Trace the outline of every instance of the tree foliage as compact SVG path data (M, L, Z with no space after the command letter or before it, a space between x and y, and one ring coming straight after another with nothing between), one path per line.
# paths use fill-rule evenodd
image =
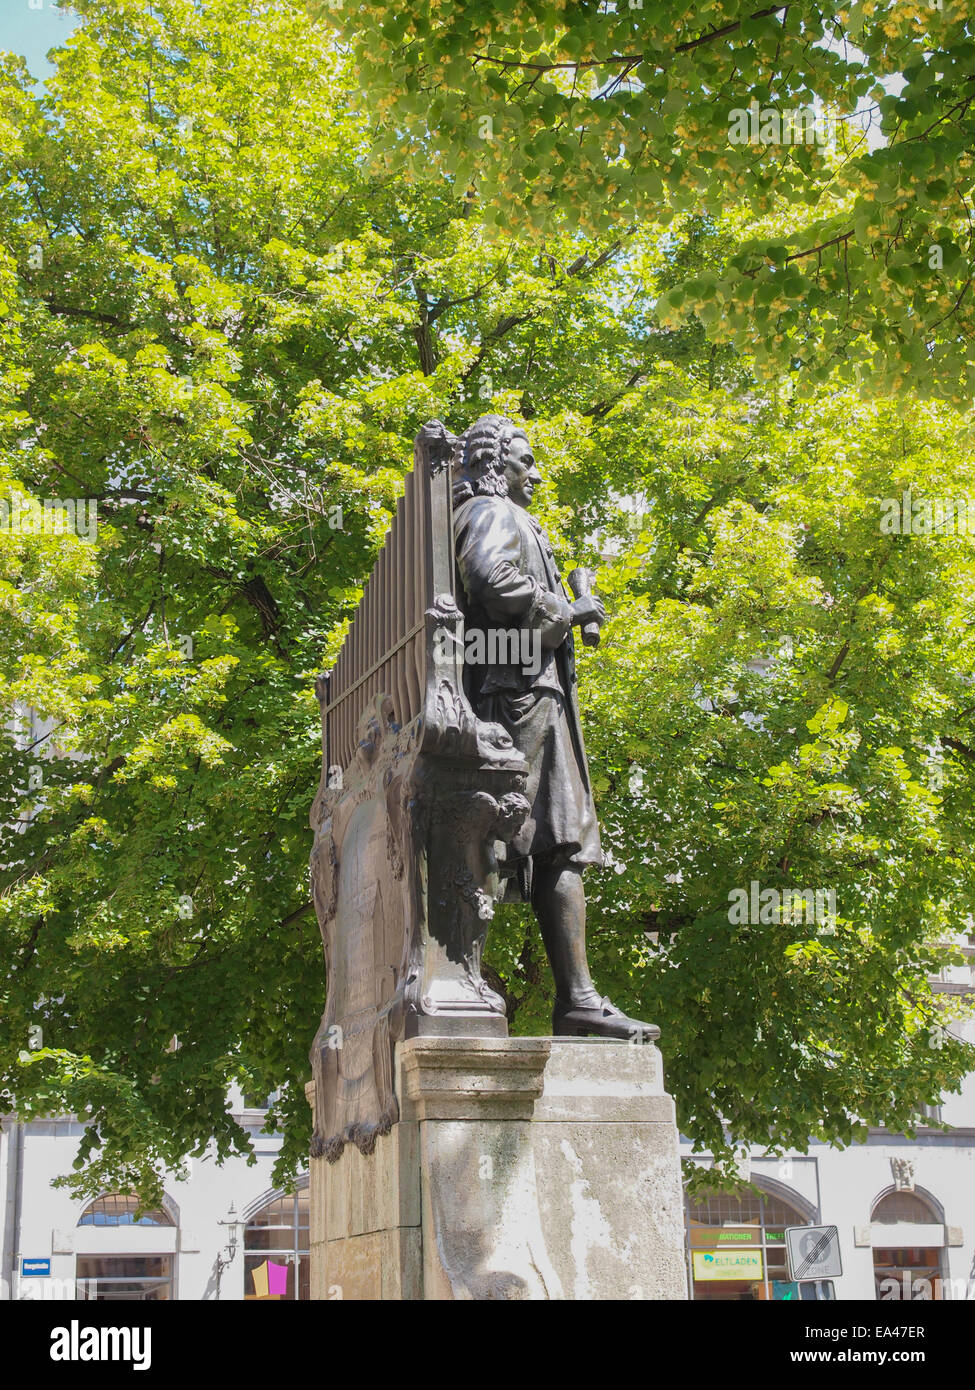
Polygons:
M580 225L602 234L691 212L717 217L731 207L748 213L729 260L673 289L666 303L671 313L699 313L713 338L750 348L769 373L799 372L811 390L839 369L885 393L908 385L962 404L973 395L972 195L975 178L975 35L965 0L909 5L897 0L857 0L839 9L814 3L753 7L729 0L690 5L662 0L479 0L475 3L311 0L312 8L339 31L355 53L362 80L384 119L389 158L410 169L433 161L475 189L485 219L542 233L568 214Z
M268 1121L286 1132L279 1179L305 1162L309 1119L302 1086L325 987L307 883L308 815L321 760L314 675L333 660L400 493L418 425L437 415L455 430L492 406L528 422L546 477L539 507L565 561L595 563L614 618L582 672L591 763L612 866L591 875L593 971L623 1007L659 1018L683 1130L721 1156L741 1142L803 1146L810 1133L844 1142L880 1120L903 1127L971 1066L965 1048L944 1032L926 974L951 956L938 943L973 908L971 538L882 534L879 505L909 485L929 496L969 487L971 437L939 406L868 405L831 382L813 402L757 385L752 361L729 343L709 343L699 318L665 323L658 307L668 289L723 265L735 234L718 220L681 213L664 236L651 225L623 237L552 225L541 244L489 234L450 175L377 169L369 105L327 33L289 2L78 0L84 16L41 100L18 62L6 60L0 86L3 349L0 497L97 500L97 536L0 533L0 704L29 706L56 724L57 747L31 748L9 728L0 739L0 1094L25 1117L62 1110L90 1120L73 1185L83 1194L128 1184L153 1197L160 1171L195 1153L248 1151L227 1106L228 1086L279 1095ZM490 959L517 1032L547 1031L550 1003L537 935L521 913L505 911L493 930ZM836 932L776 921L732 927L728 893L752 881L836 891Z

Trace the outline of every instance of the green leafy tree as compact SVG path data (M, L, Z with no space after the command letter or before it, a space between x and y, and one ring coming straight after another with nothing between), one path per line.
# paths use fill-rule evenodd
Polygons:
M918 498L966 499L971 487L970 434L932 408L864 404L851 392L810 404L774 398L763 403L686 386L669 366L610 415L603 436L620 491L651 498L602 577L613 619L600 650L598 676L584 683L602 819L616 872L603 875L593 921L603 970L622 1001L660 1020L683 1127L727 1158L740 1140L803 1147L807 1133L848 1143L879 1123L910 1132L924 1087L934 1104L953 1024L927 983L949 940L972 916L972 649L968 638L973 549L971 534L885 532L894 503L924 517ZM731 909L735 894L755 885L781 892L821 890L836 909L816 923L776 909L744 923ZM634 915L648 935L633 937Z
M462 4L423 0L409 6L378 0L352 5L310 0L311 7L350 44L367 90L384 120L389 158L407 169L435 161L465 185L470 182L486 220L541 233L568 215L591 230L627 229L650 219L666 226L677 213L745 211L749 220L729 261L681 284L669 297L672 311L702 313L713 337L734 337L780 373L800 370L813 386L843 367L883 392L909 385L962 404L973 395L972 192L975 181L975 33L965 0L908 5L895 0L856 0L837 10L817 3L753 7L730 0L679 6L668 0L483 0Z
M64 1110L90 1121L72 1185L82 1194L128 1184L155 1198L160 1171L213 1144L219 1156L248 1149L227 1108L227 1086L279 1095L268 1121L286 1133L279 1180L307 1159L306 1055L323 1001L321 954L307 888L308 814L321 762L314 675L333 661L399 495L417 426L436 415L456 429L491 407L528 421L547 475L540 511L567 560L619 553L599 574L615 616L585 688L591 760L613 865L593 877L593 959L605 988L662 1019L684 1131L724 1154L732 1142L803 1143L810 1133L845 1141L865 1120L907 1122L971 1066L931 999L925 975L949 956L936 943L971 908L971 651L964 619L971 558L967 538L885 537L875 525L879 504L910 478L928 494L969 484L965 434L935 408L868 407L833 389L814 405L763 393L733 343L708 343L700 318L666 324L657 306L680 278L722 265L735 234L707 218L681 215L663 239L649 226L622 238L554 226L539 245L489 235L450 176L377 168L368 105L328 34L290 2L78 0L83 17L40 101L19 63L6 59L0 81L4 334L0 496L94 500L100 519L94 539L19 530L0 535L0 706L29 706L56 726L56 756L39 756L11 727L0 739L0 1095L24 1117ZM836 938L776 922L731 930L727 894L750 880L836 889ZM490 955L516 1030L547 1029L546 977L530 924L510 911L495 930ZM790 665L759 677L749 664L791 633ZM928 748L940 746L946 773L937 795L923 778ZM638 522L622 499L648 498Z

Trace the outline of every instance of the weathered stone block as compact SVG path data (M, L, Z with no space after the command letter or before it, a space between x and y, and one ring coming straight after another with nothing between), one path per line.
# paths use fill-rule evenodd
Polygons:
M681 1299L686 1297L682 1200L677 1133L672 1100L665 1094L658 1050L600 1040L455 1038L418 1037L397 1044L394 1074L401 1119L369 1155L349 1146L335 1164L312 1160L312 1297L356 1299Z

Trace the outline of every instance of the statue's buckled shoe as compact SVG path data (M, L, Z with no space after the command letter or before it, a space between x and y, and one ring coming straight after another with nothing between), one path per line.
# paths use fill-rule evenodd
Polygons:
M610 1038L637 1043L652 1042L659 1038L660 1030L658 1026L629 1018L604 997L598 1005L584 1006L565 1004L556 998L553 1016L553 1036L592 1036Z

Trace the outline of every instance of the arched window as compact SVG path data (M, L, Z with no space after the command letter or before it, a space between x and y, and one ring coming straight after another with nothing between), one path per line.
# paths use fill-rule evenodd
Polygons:
M250 1216L245 1227L244 1298L252 1300L307 1300L310 1295L309 1220L309 1193L306 1185L293 1194L274 1196Z
M871 1214L871 1223L884 1224L891 1224L902 1222L925 1224L937 1223L940 1219L931 1206L914 1191L893 1191L881 1197L876 1203Z
M77 1224L83 1226L117 1227L134 1225L172 1227L175 1223L169 1213L162 1207L142 1211L137 1217L139 1203L135 1195L105 1194L93 1200L84 1210Z
M877 1231L873 1237L873 1255L876 1298L880 1301L941 1301L944 1296L944 1229L942 1217L931 1198L917 1191L890 1190L875 1202L871 1215L871 1225L882 1228L883 1245L879 1245ZM928 1233L924 1245L915 1244L921 1234L902 1229L906 1226L937 1227L937 1232Z
M80 1244L76 1262L76 1299L83 1301L168 1301L174 1297L174 1228L179 1223L165 1205L140 1211L139 1199L133 1194L111 1193L99 1196L85 1207L78 1221L78 1227L119 1228L145 1227L166 1230L166 1235L160 1235L155 1251L140 1239L137 1250L125 1250L129 1239L121 1228L117 1237L109 1237L110 1249L100 1242L92 1249Z
M779 1194L757 1192L744 1187L733 1193L716 1191L687 1202L687 1219L693 1298L701 1301L771 1299L781 1295L790 1286L784 1235L785 1227L808 1224L808 1217Z

